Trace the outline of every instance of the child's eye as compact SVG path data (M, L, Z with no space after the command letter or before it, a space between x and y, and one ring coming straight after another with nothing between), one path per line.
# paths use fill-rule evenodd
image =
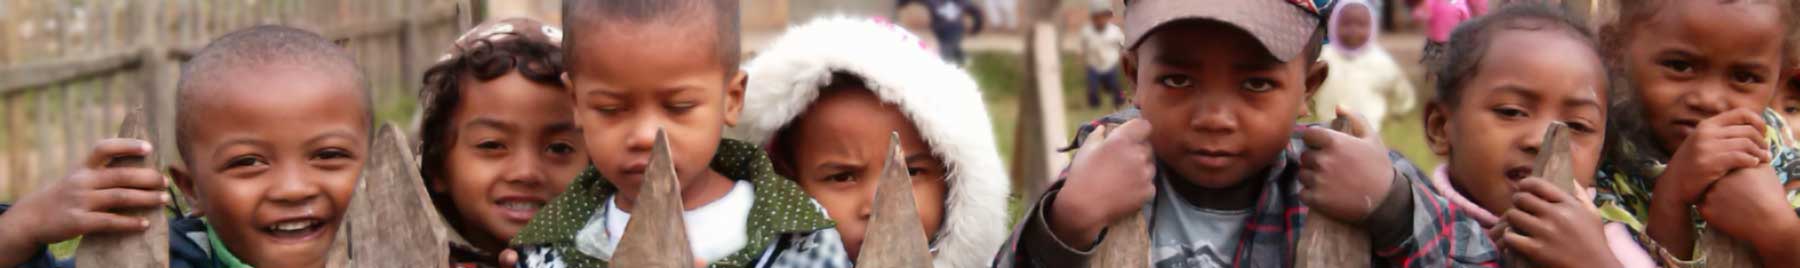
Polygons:
M1744 72L1740 71L1738 72L1732 72L1732 78L1733 82L1743 84L1758 84L1762 83L1763 79L1760 75L1752 72Z
M822 178L828 182L850 182L855 180L854 175L849 172L842 172L838 173L832 174Z
M598 113L605 114L614 114L625 111L623 107L617 106L601 106L592 109Z
M1511 107L1496 107L1492 111L1503 117L1511 118L1522 117L1527 117L1528 115L1524 110Z
M1593 133L1597 131L1596 128L1584 122L1564 121L1564 122L1569 128L1578 132L1585 133Z
M699 105L693 102L679 102L673 104L667 105L667 109L672 112L677 113L684 113L693 109Z
M547 146L546 151L553 154L560 155L572 154L575 150L573 146L567 143L558 142Z
M918 176L924 173L926 169L922 168L908 168L908 175L911 176Z
M506 146L502 143L497 141L488 140L479 142L475 145L476 148L482 150L504 150Z
M1680 73L1689 73L1693 71L1693 66L1688 62L1680 60L1664 60L1657 63L1672 71Z
M1788 114L1800 114L1800 106L1797 106L1793 104L1788 104L1790 105L1784 105L1782 108L1782 112Z
M1168 75L1157 78L1158 83L1160 83L1164 86L1174 88L1187 88L1192 86L1192 81L1189 77L1180 75Z
M1275 89L1275 84L1272 80L1260 78L1253 78L1243 82L1242 85L1243 89L1253 92L1266 92Z
M351 158L351 154L349 152L339 149L325 149L317 152L312 156L313 159L320 160L347 159Z
M268 165L268 162L259 157L255 156L241 156L230 160L226 164L226 168L228 169L244 167L259 167Z

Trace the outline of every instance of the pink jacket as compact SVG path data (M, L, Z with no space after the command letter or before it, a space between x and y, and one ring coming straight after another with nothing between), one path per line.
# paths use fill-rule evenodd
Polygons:
M1646 250L1638 244L1626 225L1618 222L1607 222L1602 225L1607 244L1623 267L1630 268L1652 268L1658 265ZM1449 200L1482 225L1484 229L1490 228L1499 221L1500 217L1491 213L1465 197L1451 186L1447 169L1447 165L1438 165L1430 179L1437 193ZM1592 198L1593 192L1590 188L1588 200Z
M1451 33L1458 24L1473 17L1482 15L1487 13L1488 5L1488 0L1422 0L1418 5L1413 7L1413 15L1415 19L1426 23L1428 40L1435 42L1447 42Z

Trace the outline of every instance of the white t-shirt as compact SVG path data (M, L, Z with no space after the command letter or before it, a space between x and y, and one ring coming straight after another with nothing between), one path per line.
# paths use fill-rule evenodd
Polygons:
M1084 58L1088 68L1100 71L1107 71L1116 68L1124 48L1124 36L1121 29L1117 26L1109 23L1102 29L1096 29L1090 24L1083 24L1080 28Z
M733 187L726 195L711 203L683 213L683 217L689 242L695 256L710 263L726 258L745 247L748 241L746 227L747 221L754 202L754 193L752 185L746 181L736 181ZM616 195L606 201L605 208L605 228L609 241L609 248L616 248L630 218L630 214L619 209L614 202Z

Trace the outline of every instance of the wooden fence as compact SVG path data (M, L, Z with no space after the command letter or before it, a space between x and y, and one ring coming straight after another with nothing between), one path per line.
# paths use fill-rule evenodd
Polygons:
M149 124L160 159L167 163L178 163L172 136L173 87L179 73L179 64L212 38L235 29L262 24L283 24L313 30L342 43L354 54L373 85L378 119L409 123L417 111L414 99L422 71L442 53L450 42L474 22L471 0L403 0L381 1L335 0L156 0L124 1L70 0L0 0L0 71L0 200L10 200L62 176L83 157L95 141L115 134L122 117L132 107L143 107L149 114Z

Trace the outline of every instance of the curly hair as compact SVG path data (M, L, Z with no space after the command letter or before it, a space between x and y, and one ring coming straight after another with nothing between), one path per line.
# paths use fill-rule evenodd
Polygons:
M420 156L420 172L428 185L435 178L447 178L451 172L445 162L449 150L457 134L452 119L463 99L462 92L466 82L489 81L514 72L535 83L566 87L560 78L565 69L561 49L552 44L520 38L497 42L479 40L460 55L438 63L427 70L423 76L423 86L419 93L420 102L425 106L420 128L421 137L417 151ZM434 203L453 226L460 227L459 218L447 195L432 191L431 196Z

